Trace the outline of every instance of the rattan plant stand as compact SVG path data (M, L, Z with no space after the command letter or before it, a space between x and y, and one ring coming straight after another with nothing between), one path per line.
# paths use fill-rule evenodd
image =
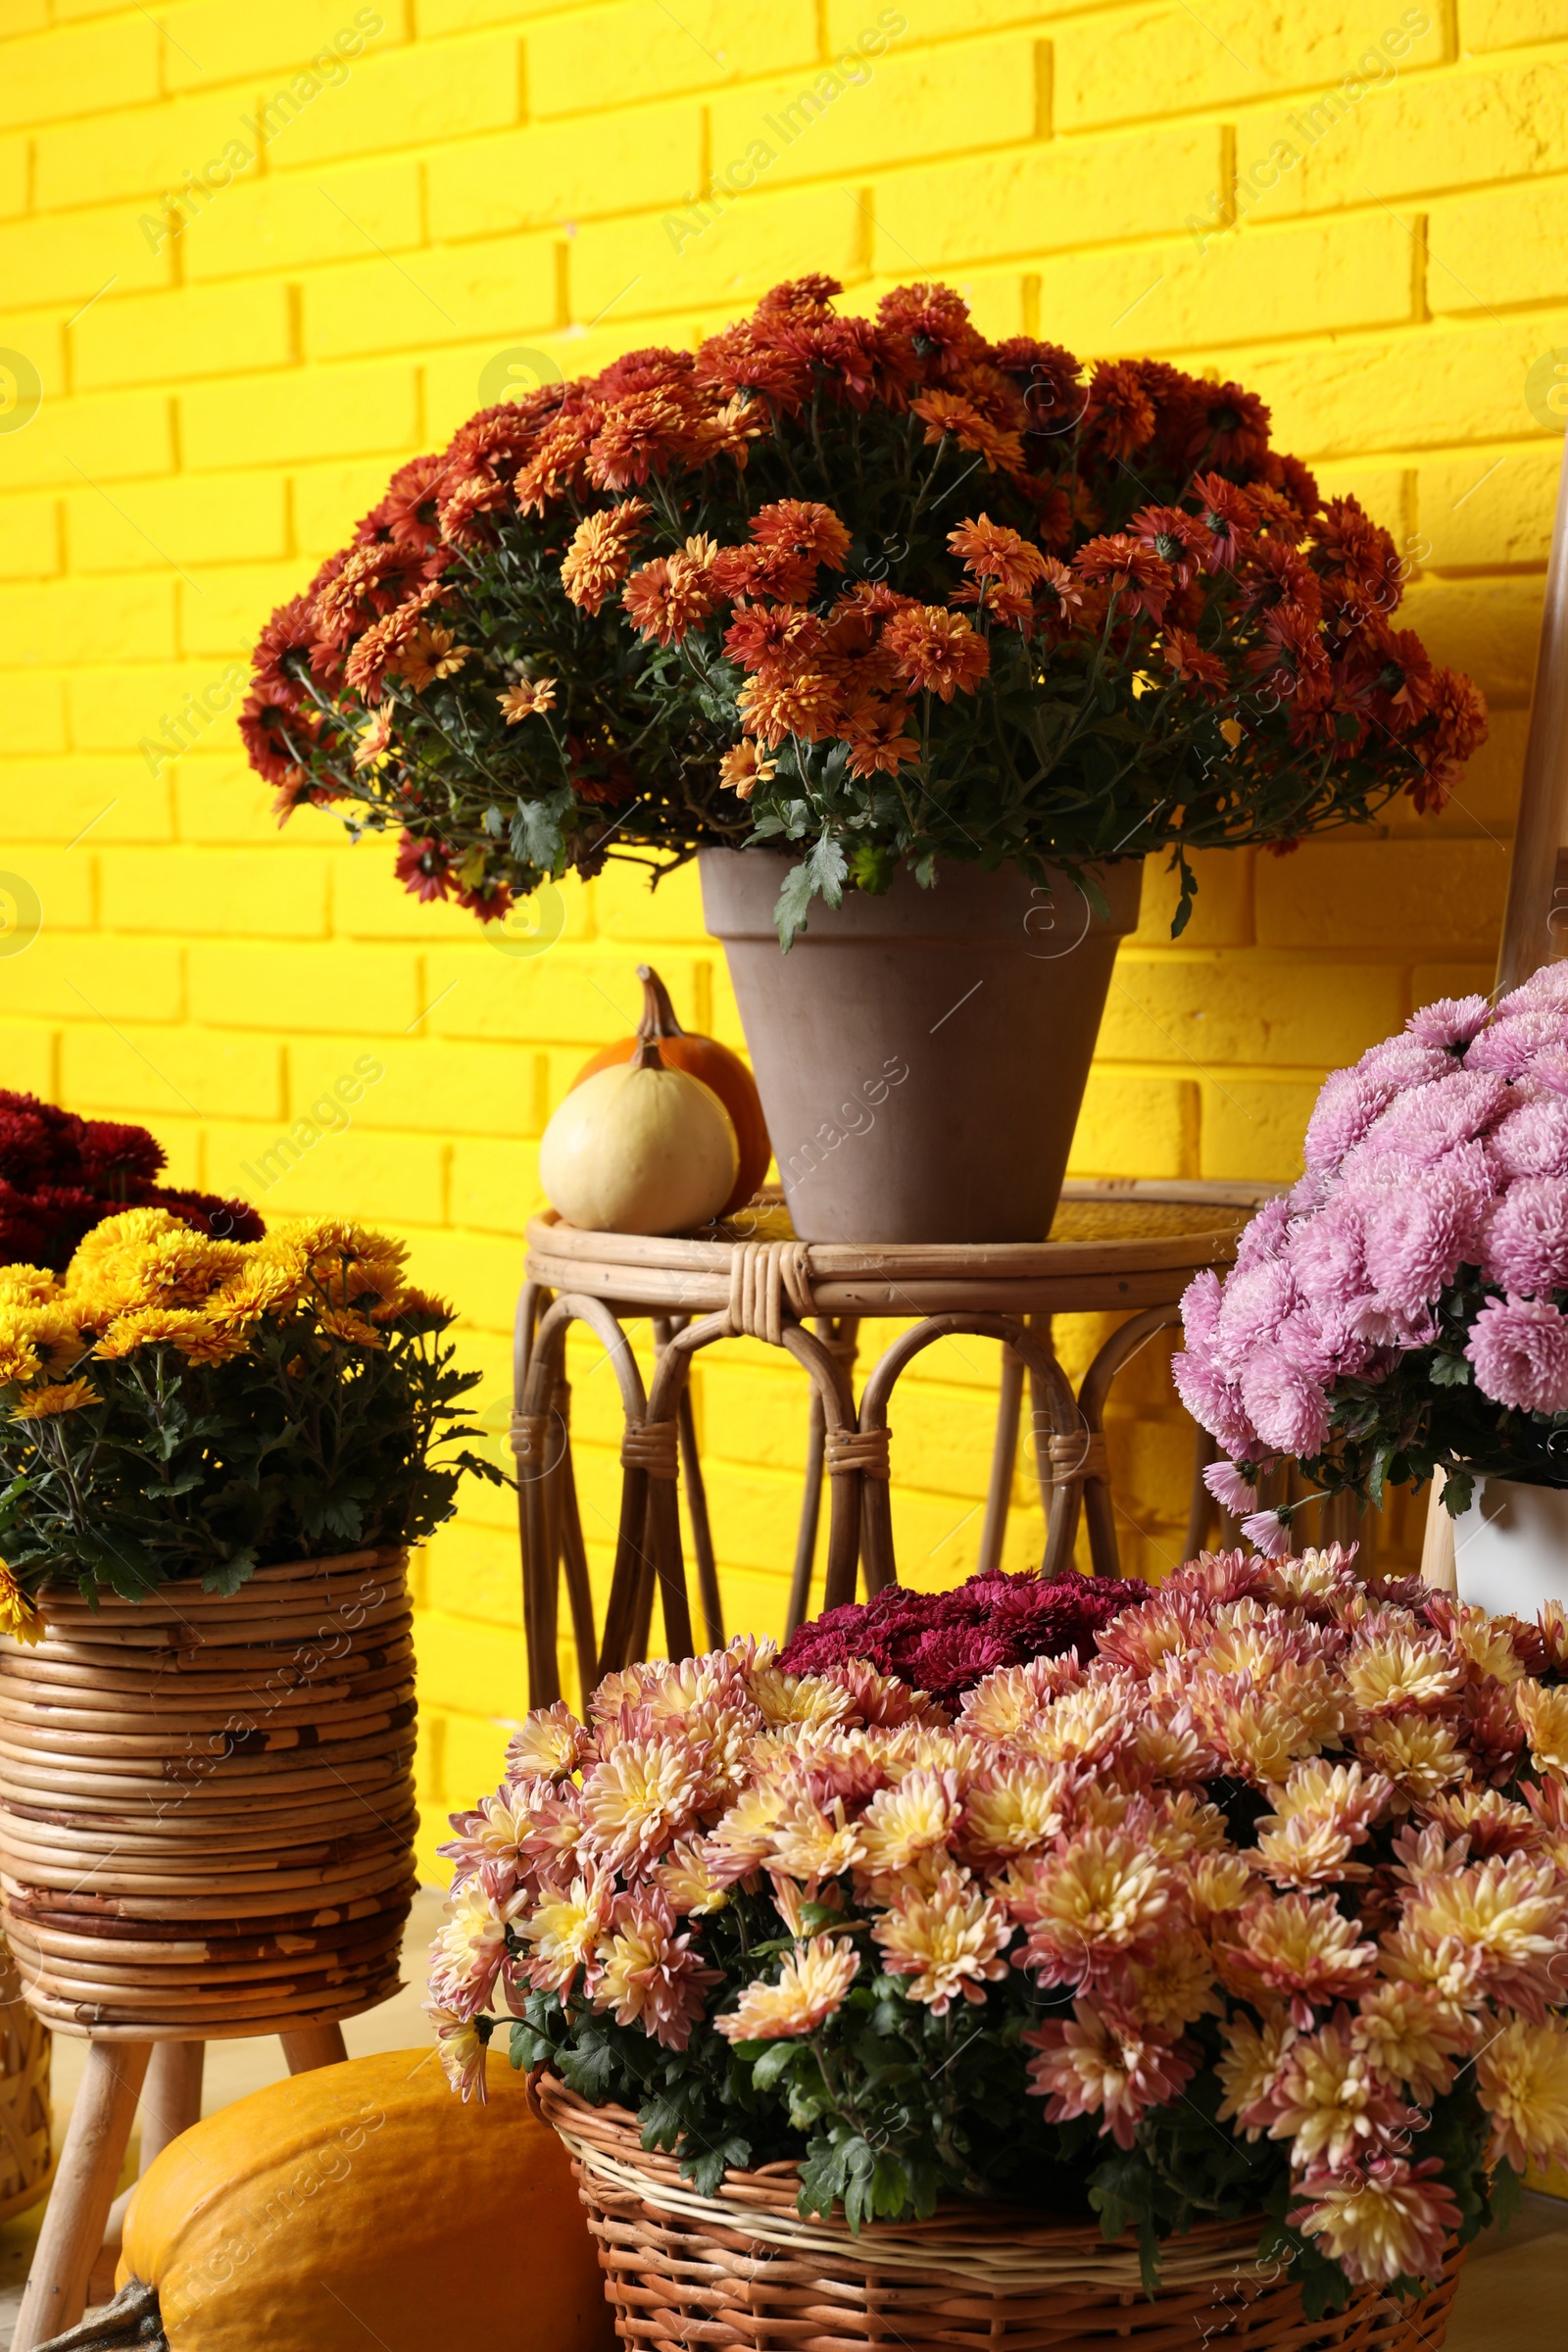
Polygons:
M1051 1239L1039 1245L883 1247L797 1242L781 1201L765 1196L699 1239L662 1239L577 1231L549 1211L533 1220L516 1322L512 1447L516 1458L530 1706L561 1695L558 1643L563 1577L584 1696L602 1675L648 1654L657 1591L668 1656L689 1655L695 1644L677 1494L684 1487L696 1557L699 1603L708 1645L722 1643L725 1624L688 1384L694 1355L719 1341L749 1336L790 1353L811 1381L805 1485L788 1613L791 1632L808 1614L823 1473L830 1493L823 1608L897 1581L890 1500L890 1409L897 1379L926 1347L952 1333L1002 1342L1002 1382L979 1565L1000 1565L1027 1383L1036 1467L1047 1514L1046 1576L1070 1564L1081 1511L1097 1573L1119 1573L1116 1521L1103 1430L1103 1409L1116 1374L1157 1331L1178 1323L1180 1295L1201 1267L1230 1265L1241 1227L1277 1186L1130 1181L1066 1185ZM595 1622L571 1453L564 1342L574 1321L593 1330L615 1368L624 1415L622 1494L612 1577L603 1628ZM1054 1315L1123 1313L1074 1393L1051 1346ZM879 1358L856 1399L853 1377L862 1324L881 1319L909 1323ZM1198 1432L1189 1549L1204 1541L1214 1508L1197 1474L1215 1448ZM646 1390L623 1326L650 1318L659 1353L651 1391Z
M52 2032L26 2005L14 1960L0 1944L0 2224L29 2209L48 2193L54 2175L51 2104Z
M946 2202L928 2222L866 2225L857 2237L839 2218L803 2220L797 2209L798 2168L791 2162L727 2174L717 2196L699 2195L671 2156L644 2151L637 2117L617 2106L591 2107L549 2072L530 2079L530 2096L568 2148L622 2343L640 2347L705 2346L710 2352L856 2352L856 2347L939 2345L961 2352L1081 2352L1129 2346L1136 2352L1187 2352L1217 2340L1244 2340L1250 2352L1441 2352L1463 2255L1455 2249L1435 2291L1414 2306L1372 2286L1356 2289L1344 2313L1308 2322L1287 2264L1258 2261L1261 2219L1204 2226L1161 2248L1161 2290L1147 2296L1133 2244L1107 2245L1094 2224L1054 2223L1015 2208Z
M79 2321L100 2252L117 2240L113 2194L145 2081L142 2165L200 2114L203 2046L208 2039L278 2033L292 2073L344 2058L341 2023L393 1992L414 1883L414 1660L406 1551L390 1547L263 1568L231 1597L173 1583L142 1601L84 1602L73 1588L40 1595L45 1637L36 1647L0 1640L0 1908L27 2005L41 2024L91 2042L12 2347L26 2352Z

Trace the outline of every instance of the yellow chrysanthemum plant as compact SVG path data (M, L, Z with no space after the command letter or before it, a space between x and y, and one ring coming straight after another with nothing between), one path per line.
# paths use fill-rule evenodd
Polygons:
M581 1724L561 1703L532 1715L512 1740L502 1788L454 1822L455 1891L432 1954L432 2013L453 2085L483 2096L485 2048L510 2009L513 2064L553 2067L578 2095L639 2110L645 2147L670 2149L705 2195L733 2168L796 2159L803 2215L843 2209L851 2225L929 2214L942 2199L1007 2200L1137 2237L1153 2292L1161 2241L1206 2220L1259 2217L1259 2261L1293 2266L1309 2316L1339 2307L1360 2281L1411 2294L1513 2197L1522 2175L1568 2158L1568 1616L1554 1603L1535 1624L1489 1617L1411 1582L1368 1582L1333 1547L1289 1559L1204 1554L1066 1652L982 1673L946 1707L858 1658L795 1676L754 1639L686 1662L635 1665L602 1682Z
M259 1565L422 1538L453 1512L455 1486L466 1470L499 1482L496 1465L468 1451L462 1399L481 1376L455 1368L450 1307L408 1282L403 1245L345 1221L316 1221L251 1244L214 1238L150 1205L110 1217L85 1236L62 1276L17 1262L0 1269L0 1630L33 1641L39 1631L32 1597L50 1579L137 1598L172 1579L200 1577L207 1591L233 1593Z

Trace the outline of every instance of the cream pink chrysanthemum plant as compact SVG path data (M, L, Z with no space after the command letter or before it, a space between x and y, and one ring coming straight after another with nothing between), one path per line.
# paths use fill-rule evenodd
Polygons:
M1536 1624L1486 1617L1413 1584L1366 1581L1333 1548L1293 1559L1203 1554L1070 1652L977 1679L952 1712L859 1658L795 1676L754 1640L678 1664L642 1663L606 1678L581 1724L561 1704L533 1714L513 1740L502 1788L453 1823L454 1896L432 1954L432 2011L446 2072L463 2094L482 2096L486 2046L509 2009L514 2063L552 2066L582 2095L639 2109L647 2145L668 2147L710 2194L728 2168L797 2158L803 2213L844 2209L852 2224L931 2212L940 2198L1007 2197L1137 2234L1152 2278L1160 2238L1210 2216L1259 2215L1262 2250L1296 2265L1309 2311L1327 2309L1357 2280L1415 2287L1527 2172L1568 2157L1568 1613L1549 1606Z

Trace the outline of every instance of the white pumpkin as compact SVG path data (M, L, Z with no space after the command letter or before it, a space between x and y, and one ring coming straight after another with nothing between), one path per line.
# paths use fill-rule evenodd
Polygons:
M628 1063L601 1070L568 1092L547 1126L540 1148L540 1178L548 1200L562 1217L581 1229L654 1235L684 1231L714 1218L731 1195L739 1166L736 1133L725 1106L710 1087L684 1071L664 1066L656 1041L648 1040Z

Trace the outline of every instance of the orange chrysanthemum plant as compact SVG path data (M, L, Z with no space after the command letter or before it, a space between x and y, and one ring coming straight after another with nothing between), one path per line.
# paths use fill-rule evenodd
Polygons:
M279 788L279 809L339 804L351 830L399 831L398 875L421 898L454 896L487 919L567 868L592 875L611 855L671 864L703 848L767 843L797 853L778 905L786 942L815 897L886 889L901 862L929 883L940 858L1068 871L1167 847L1182 877L1178 929L1191 903L1193 848L1269 843L1366 818L1396 792L1436 808L1486 728L1480 694L1394 620L1412 560L1347 496L1324 504L1305 466L1270 449L1268 411L1253 393L1149 361L1083 367L1062 348L1027 337L988 343L951 288L912 285L887 295L874 321L837 315L831 278L787 283L695 353L654 348L475 416L443 452L406 465L343 549L264 630L241 726L254 765Z
M1313 2316L1368 2280L1412 2292L1509 2197L1525 2170L1568 2158L1568 1619L1554 1603L1536 1624L1488 1617L1411 1582L1364 1582L1337 1547L1292 1559L1202 1555L1066 1654L992 1670L947 1707L857 1658L796 1676L752 1639L691 1661L633 1666L603 1681L582 1725L561 1704L532 1715L513 1740L502 1788L453 1824L457 1882L430 1977L443 2059L456 2086L482 2094L484 2048L508 2006L514 2064L551 2064L579 2095L641 2109L645 2145L676 2150L690 2179L711 2195L728 2168L797 2158L803 2214L844 2207L851 2222L928 2214L940 2198L1006 2199L1138 2233L1152 2286L1161 2240L1203 2220L1259 2215L1262 2258L1293 2263Z
M84 1238L62 1276L20 1262L0 1270L0 1630L34 1638L33 1592L53 1578L137 1599L170 1578L200 1576L209 1592L233 1592L261 1565L367 1545L416 1541L453 1512L453 1492L464 1469L499 1482L496 1465L466 1451L437 1457L445 1444L473 1437L459 1402L480 1376L453 1368L449 1307L406 1281L403 1245L341 1221L318 1221L249 1244L214 1238L161 1207L143 1205L105 1219Z

